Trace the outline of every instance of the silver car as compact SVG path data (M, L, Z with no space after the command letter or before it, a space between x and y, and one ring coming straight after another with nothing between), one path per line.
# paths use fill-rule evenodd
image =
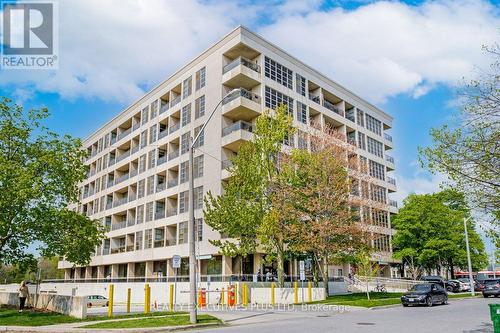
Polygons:
M104 307L109 305L109 302L107 298L103 296L99 295L90 295L88 296L87 297L87 307L90 307L88 308L95 306L100 307Z

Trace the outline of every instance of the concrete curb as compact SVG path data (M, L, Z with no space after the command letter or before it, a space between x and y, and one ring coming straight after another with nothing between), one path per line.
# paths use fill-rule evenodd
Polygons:
M222 326L226 326L227 324L223 322L218 323L214 323L194 324L178 326L166 327L142 328L132 328L126 329L124 328L108 329L68 327L61 327L41 326L37 327L15 326L0 326L0 332L19 333L114 333L118 332L137 333L157 333L166 332L183 331L196 328L210 328Z

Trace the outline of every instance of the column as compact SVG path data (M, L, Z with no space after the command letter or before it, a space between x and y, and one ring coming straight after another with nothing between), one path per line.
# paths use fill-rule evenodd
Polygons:
M166 273L168 278L173 278L175 275L175 269L173 267L173 262L172 258L168 259L167 260L167 271Z
M75 276L74 274L75 280L77 280L82 279L81 274L81 269L82 268L79 267L75 268Z
M222 275L226 276L231 275L232 275L232 258L228 256L222 256Z
M92 275L92 268L91 266L87 266L85 270L85 279L90 279L92 278L91 273Z
M103 279L105 278L104 273L104 265L100 265L99 267L98 265L98 276L97 274L98 279Z
M118 277L118 273L119 267L118 269L119 265L117 264L112 264L111 267L111 278L114 279Z
M153 277L154 263L153 261L147 261L146 264L146 273L145 271L146 278L151 278Z
M263 274L262 269L262 255L258 253L256 253L252 256L254 256L253 269L253 274L255 274L256 275L260 269L261 275Z
M65 276L64 277L65 280L70 280L71 276L71 268L66 268L64 271Z
M127 280L129 281L133 281L133 278L135 278L135 263L133 262L129 262L127 265Z

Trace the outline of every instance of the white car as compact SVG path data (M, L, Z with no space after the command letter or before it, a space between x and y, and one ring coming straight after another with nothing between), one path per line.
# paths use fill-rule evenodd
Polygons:
M87 307L99 306L102 307L108 306L109 303L107 298L103 296L99 295L91 295L87 296Z

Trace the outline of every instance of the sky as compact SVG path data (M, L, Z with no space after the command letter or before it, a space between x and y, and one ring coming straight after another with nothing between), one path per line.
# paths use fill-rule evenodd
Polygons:
M419 167L417 147L430 145L429 129L456 123L459 109L456 93L458 88L487 67L491 61L482 49L482 45L491 45L500 41L500 9L498 1L463 0L411 1L373 1L269 0L261 1L239 0L164 0L133 1L129 0L73 0L59 2L59 34L60 64L58 70L0 70L0 95L7 96L26 107L48 107L52 115L45 125L54 131L84 138L112 118L131 103L177 70L237 26L244 25L385 111L395 118L391 132L395 148L390 154L395 158L398 192L391 198L400 201L410 193L427 193L437 191L444 176L431 174Z

